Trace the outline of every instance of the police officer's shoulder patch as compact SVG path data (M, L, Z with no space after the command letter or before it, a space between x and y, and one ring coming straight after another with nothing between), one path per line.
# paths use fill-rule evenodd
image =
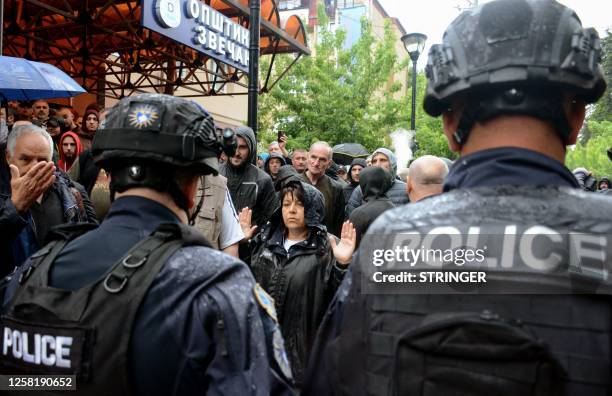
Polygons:
M267 314L276 322L278 322L277 315L274 304L274 299L257 283L256 283L253 290L256 299L258 303Z

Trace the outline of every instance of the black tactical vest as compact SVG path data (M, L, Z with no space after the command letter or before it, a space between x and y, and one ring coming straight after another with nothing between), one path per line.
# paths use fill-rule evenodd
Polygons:
M32 265L21 277L20 286L1 320L3 343L0 371L4 374L36 374L75 375L78 395L124 395L132 393L128 375L128 348L137 310L154 279L172 254L182 247L188 245L209 246L205 240L185 226L172 223L159 225L156 231L136 245L113 266L100 281L75 291L53 288L48 285L49 271L54 260L68 242L82 234L82 230L68 229L61 234L62 238L51 243L31 257Z
M339 337L329 343L326 361L334 394L360 395L607 395L611 392L612 358L612 300L609 295L567 294L479 294L362 294L362 270L354 261L351 270L351 288L345 300ZM435 226L457 226L491 224L512 225L539 224L561 233L574 232L602 236L610 243L612 232L612 201L573 189L560 188L498 187L462 191L457 190L385 213L369 233L392 234L420 231ZM498 275L517 282L530 281L500 270ZM611 274L612 264L608 256L607 269Z

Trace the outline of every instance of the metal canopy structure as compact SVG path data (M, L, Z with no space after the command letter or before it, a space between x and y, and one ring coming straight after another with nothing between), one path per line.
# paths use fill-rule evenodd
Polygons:
M3 54L53 64L77 80L88 92L102 94L107 97L118 99L136 92L153 91L187 97L225 95L223 88L231 83L244 88L235 90L231 94L247 94L246 73L207 56L141 26L141 1L119 0L5 0L4 25L4 49ZM267 92L286 73L281 73L276 80L270 81L270 72L277 54L295 54L294 64L300 56L310 54L306 41L306 32L298 16L291 16L282 26L275 0L261 0L260 54L271 55L270 70L262 71L262 76L268 74L258 91ZM200 0L248 29L249 13L248 0ZM180 92L174 92L180 87Z

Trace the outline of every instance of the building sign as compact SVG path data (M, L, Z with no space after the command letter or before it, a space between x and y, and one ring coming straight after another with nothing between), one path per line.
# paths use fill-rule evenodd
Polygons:
M142 0L142 6L143 12L142 25L147 28L220 61L243 71L248 71L249 50L249 30L199 0Z

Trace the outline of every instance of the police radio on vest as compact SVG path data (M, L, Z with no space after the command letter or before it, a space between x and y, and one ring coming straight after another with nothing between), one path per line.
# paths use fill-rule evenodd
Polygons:
M14 359L21 360L27 363L52 367L71 368L70 351L73 341L73 337L65 336L55 336L36 333L32 335L25 331L17 330L13 330L6 326L3 328L3 339L2 356L12 356Z

